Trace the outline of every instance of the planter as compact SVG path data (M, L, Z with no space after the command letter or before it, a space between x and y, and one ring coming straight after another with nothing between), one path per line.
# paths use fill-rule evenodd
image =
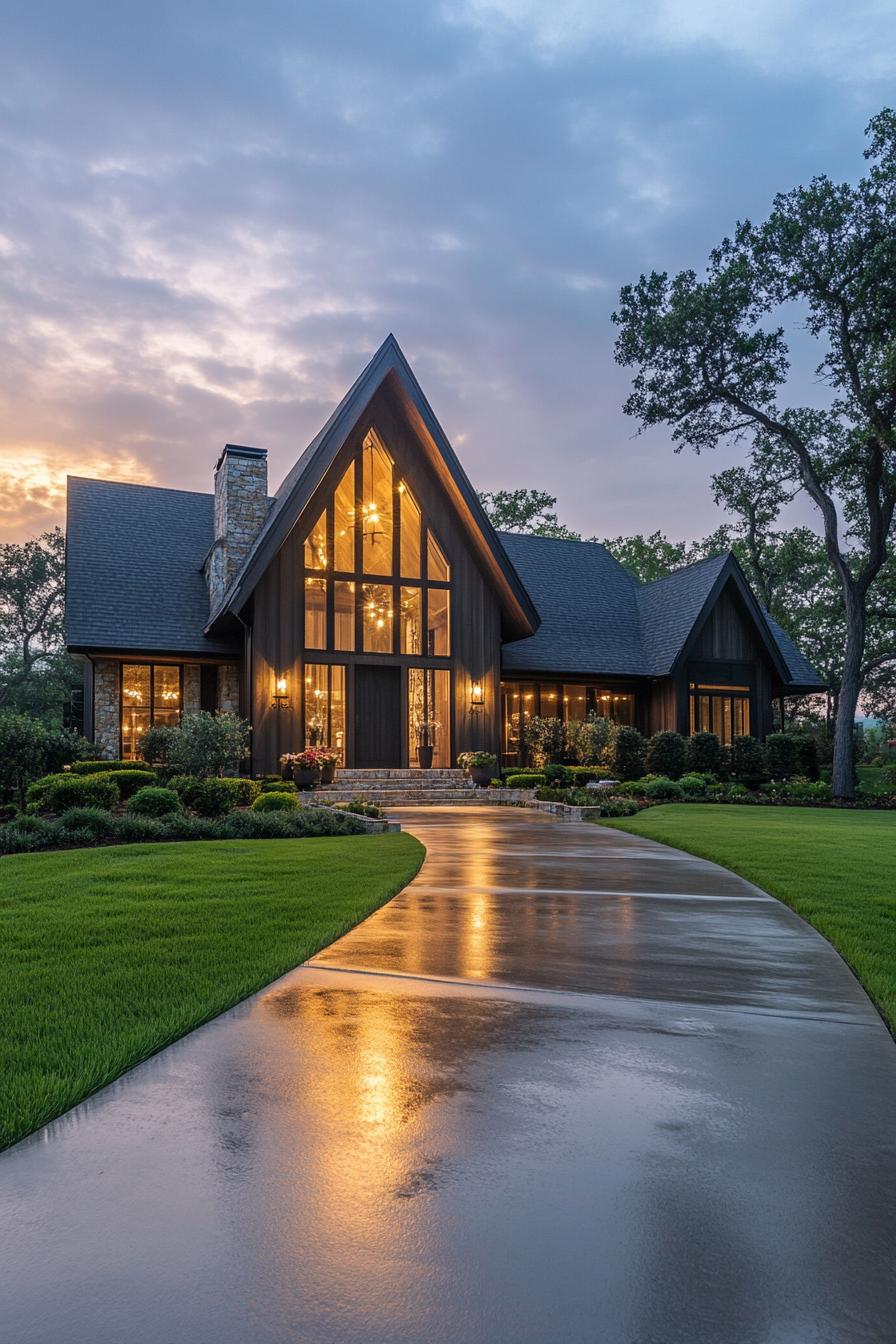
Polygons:
M421 769L428 770L432 768L433 757L434 753L434 747L421 745L417 747L418 762Z
M309 790L317 783L320 777L320 770L304 767L295 767L293 771L293 778L298 790Z
M334 782L336 774L336 762L331 762L321 768L320 775L320 781L322 785L329 785Z
M469 771L471 779L477 787L487 788L490 784L493 774L492 768L480 766L471 766Z
M293 779L294 771L294 767L285 764L281 769L281 778L286 781L289 781Z

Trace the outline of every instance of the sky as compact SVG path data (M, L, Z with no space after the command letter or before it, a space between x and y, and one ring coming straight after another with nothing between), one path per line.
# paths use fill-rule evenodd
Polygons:
M663 429L638 437L622 410L631 375L614 364L612 313L620 286L647 270L697 269L739 218L763 216L774 194L823 171L838 179L860 175L866 121L891 99L896 65L893 0L751 0L751 4L692 0L412 0L395 3L196 0L106 3L3 0L0 52L0 540L22 539L63 520L67 473L209 491L215 458L226 441L268 448L273 489L390 330L395 333L477 489L541 488L557 496L559 517L588 536L661 530L675 538L701 537L719 524L708 478L745 451L723 447L708 456L676 455Z

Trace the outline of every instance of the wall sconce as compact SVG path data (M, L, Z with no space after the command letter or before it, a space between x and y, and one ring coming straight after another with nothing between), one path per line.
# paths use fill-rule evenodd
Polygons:
M275 681L274 692L271 703L272 707L278 709L287 709L291 706L288 691L287 678L282 675L276 677Z
M478 681L473 681L471 685L470 704L471 710L478 713L484 709L484 689L482 683Z

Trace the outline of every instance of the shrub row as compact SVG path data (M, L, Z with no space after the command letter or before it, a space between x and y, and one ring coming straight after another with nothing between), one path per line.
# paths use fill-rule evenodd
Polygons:
M54 821L25 814L0 827L0 855L104 844L138 843L156 841L233 839L287 839L317 836L365 834L364 825L349 813L327 808L305 808L286 814L268 815L252 811L238 812L224 818L193 817L182 810L160 817L132 812L117 816L100 808L70 808Z
M536 790L536 800L559 803L571 806L593 808L598 810L600 817L621 817L635 815L639 810L638 804L632 799L612 797L607 797L601 791L587 790L583 788L555 788L544 786Z

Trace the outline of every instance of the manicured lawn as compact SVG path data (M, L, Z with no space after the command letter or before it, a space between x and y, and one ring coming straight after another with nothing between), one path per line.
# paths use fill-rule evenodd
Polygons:
M896 1035L896 813L711 805L671 804L648 809L634 818L602 823L651 838L725 865L788 904L827 938L850 965Z
M22 855L0 859L0 1149L31 1132L172 1041L246 997L325 946L400 890L418 870L425 851L411 835L383 835L299 839L153 844Z

